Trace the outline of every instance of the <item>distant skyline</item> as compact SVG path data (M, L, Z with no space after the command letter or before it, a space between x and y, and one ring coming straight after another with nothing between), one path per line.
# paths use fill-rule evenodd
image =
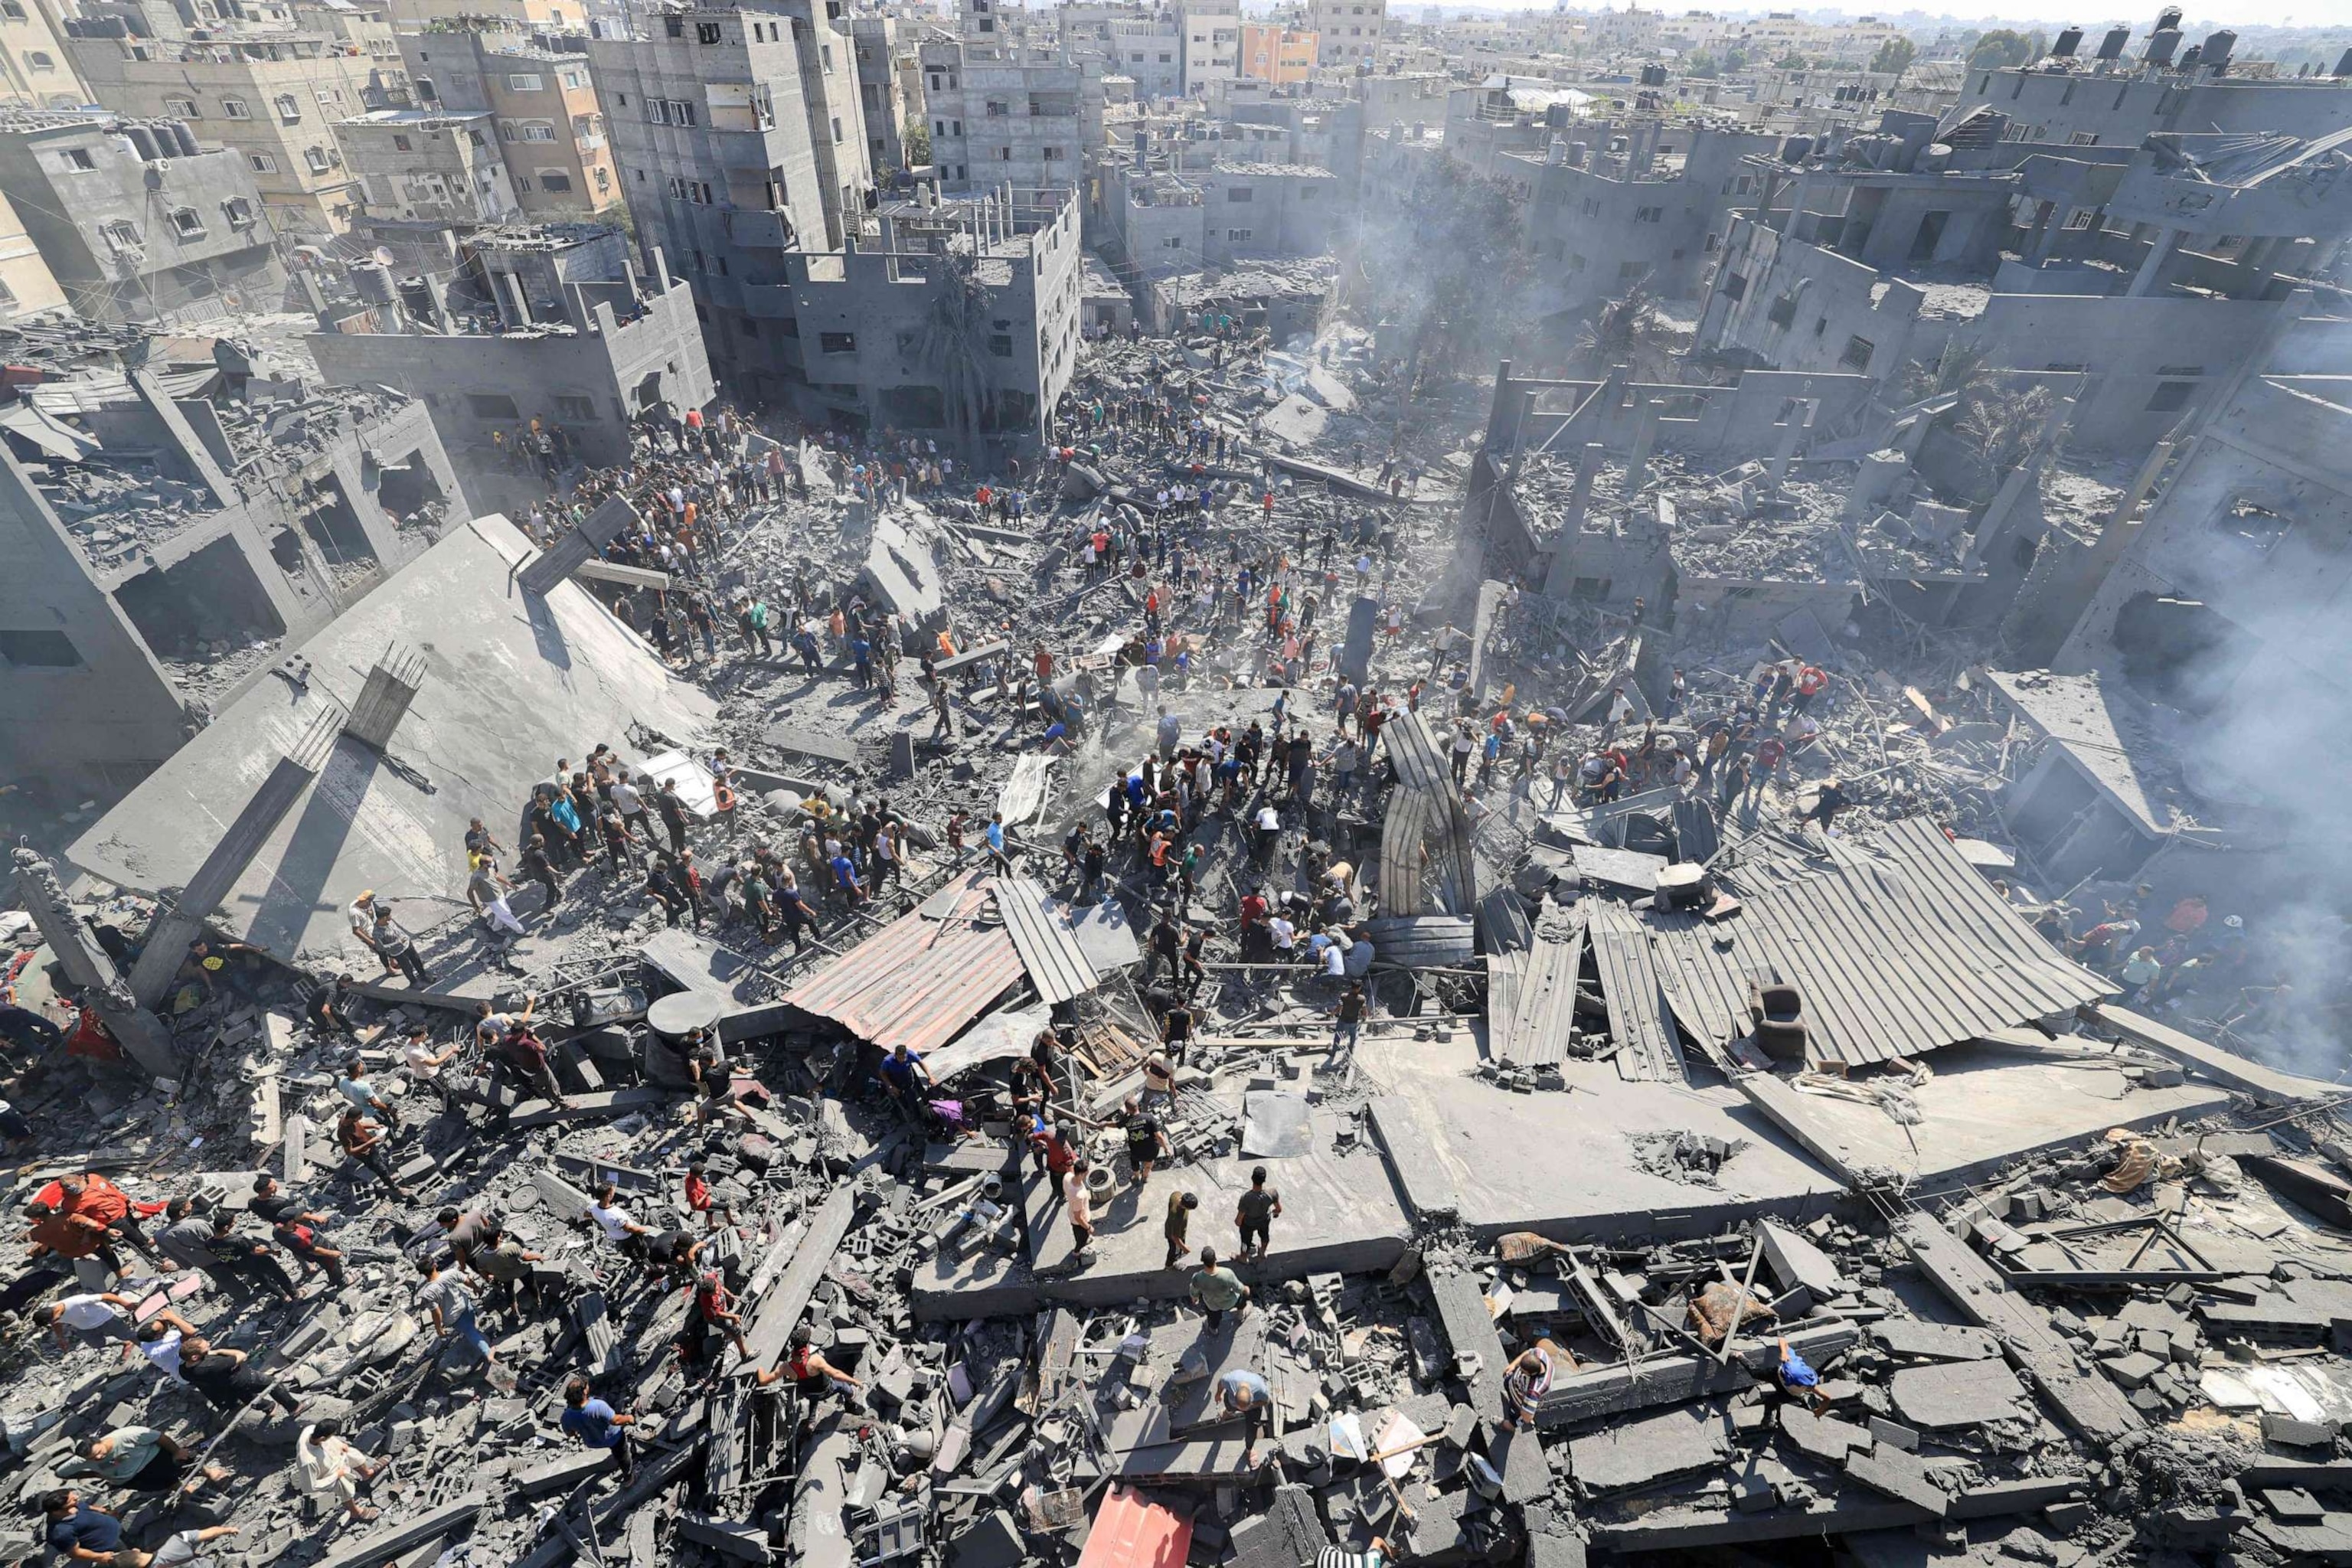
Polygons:
M2116 5L2116 0L2106 0L2116 13L2085 19L2083 11L2056 8L2045 16L2021 13L2015 3L1977 5L1962 0L1931 10L1915 5L1826 7L1801 5L1703 4L1703 0L1671 0L1667 4L1643 5L1641 8L1675 16L1696 8L1725 16L1759 16L1773 10L1791 10L1813 18L1873 16L1907 26L1930 26L1940 21L1978 28L1996 26L2035 26L2053 33L2063 26L2081 25L2088 34L2126 22L2138 36L2150 26L2161 5L2154 3ZM2352 27L2352 0L2290 0L2284 6L2247 0L2242 4L2183 5L2192 36L2196 27ZM1436 5L1433 8L1451 14L1467 10L1553 10L1555 0L1479 0L1474 5ZM1418 3L1394 4L1391 11L1411 12L1426 8ZM1601 8L1596 4L1571 5L1572 9L1589 11ZM1625 5L1612 3L1606 8L1623 11Z

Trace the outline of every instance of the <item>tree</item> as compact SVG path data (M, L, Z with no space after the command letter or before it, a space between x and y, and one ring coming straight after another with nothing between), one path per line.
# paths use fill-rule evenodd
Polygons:
M1777 68L1787 70L1801 70L1807 68L1808 63L1806 57L1799 53L1792 52L1777 62Z
M1746 50L1735 47L1727 51L1723 60L1723 70L1727 74L1736 74L1744 69L1748 62Z
M1688 76L1697 79L1713 79L1718 77L1721 68L1713 52L1704 49L1694 50L1685 59L1685 71Z
M919 350L937 378L942 400L944 423L961 433L968 462L980 460L982 427L993 405L993 394L984 356L991 310L986 293L977 278L972 258L952 252L943 257L933 279L933 294L919 336Z
M904 138L903 144L906 165L909 171L929 165L931 162L932 153L929 132L927 126L919 121L908 127Z
M1916 57L1916 46L1911 39L1895 37L1884 42L1874 54L1868 68L1873 73L1900 75Z
M2036 55L2033 39L2012 29L1998 28L1984 33L1978 38L1968 58L1969 68L1979 69L2025 65Z

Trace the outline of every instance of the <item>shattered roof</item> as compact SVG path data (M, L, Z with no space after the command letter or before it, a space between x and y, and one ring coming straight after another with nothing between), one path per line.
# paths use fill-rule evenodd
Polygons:
M1988 673L1993 686L2035 730L2063 748L2091 782L2147 833L2164 836L2194 823L2182 797L2184 790L2175 750L2160 737L2156 706L2120 679L2097 670L2078 675L2039 671Z

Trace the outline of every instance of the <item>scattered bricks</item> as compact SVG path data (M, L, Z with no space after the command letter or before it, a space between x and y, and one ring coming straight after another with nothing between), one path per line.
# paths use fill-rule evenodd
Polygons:
M1867 1421L1870 1436L1879 1445L1891 1447L1908 1452L1916 1452L1920 1440L1918 1431L1882 1417L1873 1416Z

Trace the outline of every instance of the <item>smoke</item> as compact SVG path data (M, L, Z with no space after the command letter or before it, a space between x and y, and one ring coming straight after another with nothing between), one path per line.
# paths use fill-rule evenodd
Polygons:
M2352 1059L2352 770L2343 763L2342 737L2352 732L2352 621L2326 602L2343 581L2320 534L2332 530L2339 540L2347 520L2285 503L2273 510L2232 500L2202 530L2176 529L2159 543L2163 571L2203 606L2176 603L2155 656L2140 650L2142 681L2178 710L2176 736L2185 786L2217 820L2228 854L2166 858L2180 886L2158 888L2159 908L2141 913L2151 932L2179 892L2205 891L2212 906L2210 936L2230 912L2245 919L2247 954L2241 983L2257 994L2210 996L2215 1007L2188 1010L2221 1018L2252 1008L2231 1028L2229 1043L2289 1070L2334 1080ZM2283 998L2266 993L2279 983L2290 988Z
M1392 199L1364 204L1349 253L1344 255L1338 293L1343 309L1366 326L1379 330L1382 355L1418 359L1423 368L1490 375L1497 359L1527 356L1530 331L1543 311L1538 274L1522 238L1523 219L1510 187L1434 153L1411 162L1411 176L1396 185Z

